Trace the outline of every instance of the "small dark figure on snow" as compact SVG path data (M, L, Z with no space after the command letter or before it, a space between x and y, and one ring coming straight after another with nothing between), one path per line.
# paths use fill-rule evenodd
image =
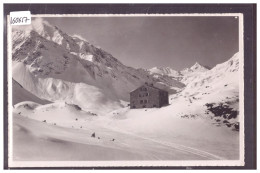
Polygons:
M91 136L91 137L95 138L95 134L94 132Z
M112 139L112 141L115 141L115 139Z

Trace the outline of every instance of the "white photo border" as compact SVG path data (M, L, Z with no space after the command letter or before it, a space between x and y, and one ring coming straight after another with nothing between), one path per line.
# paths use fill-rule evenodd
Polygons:
M8 50L7 52L8 56L7 60L8 66L7 72L8 71L8 111L9 112L8 119L8 166L11 167L162 167L167 167L178 166L182 167L193 166L245 166L245 140L244 117L244 30L243 25L244 21L244 17L243 13L189 13L183 14L42 14L32 15L32 17L155 17L162 16L160 17L179 16L185 17L194 16L212 16L216 17L231 16L238 17L239 21L239 52L240 56L239 63L239 115L240 128L239 135L240 142L239 146L240 156L238 160L197 160L191 161L183 160L173 161L169 160L161 161L14 161L12 156L13 154L13 121L12 114L13 110L12 103L12 47L11 31L12 27L10 24L10 20L8 15L7 18L7 32Z

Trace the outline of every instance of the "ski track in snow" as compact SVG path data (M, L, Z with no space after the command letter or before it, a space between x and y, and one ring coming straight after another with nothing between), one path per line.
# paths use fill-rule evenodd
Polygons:
M154 139L145 137L138 135L135 134L130 132L124 131L122 131L122 129L111 128L107 128L107 129L112 130L117 132L121 131L119 132L129 135L146 140L163 145L174 149L177 150L181 151L185 153L188 153L200 156L204 158L206 158L212 160L226 160L225 158L212 154L208 152L197 149L190 147L174 143L167 142Z

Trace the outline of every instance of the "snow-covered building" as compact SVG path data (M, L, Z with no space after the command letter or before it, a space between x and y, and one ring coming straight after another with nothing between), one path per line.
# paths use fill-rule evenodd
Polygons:
M145 83L145 84L134 90L135 91L130 92L130 107L131 109L140 108L149 108L156 107L158 108L169 104L168 93L168 92L153 86L154 85L150 84Z

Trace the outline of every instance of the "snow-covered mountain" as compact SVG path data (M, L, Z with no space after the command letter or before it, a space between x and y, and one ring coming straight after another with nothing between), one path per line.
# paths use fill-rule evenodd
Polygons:
M212 114L218 125L224 124L224 125L238 129L239 127L239 98L240 100L239 85L240 78L239 60L243 55L239 52L225 62L217 65L212 69L207 71L200 74L194 75L187 78L187 84L185 88L177 97L184 97L191 105L195 103L199 103L203 108L204 106L206 117L208 114Z
M154 67L148 70L151 74L169 75L167 76L177 77L181 75L179 71L173 70L173 69L169 67L164 67L166 68L162 67Z
M146 70L151 74L156 75L160 75L164 76L166 75L171 77L175 77L176 79L180 79L184 76L192 73L205 72L210 70L202 65L200 65L197 61L194 65L189 68L184 68L183 70L179 71L177 71L173 69L170 67L154 67L150 69Z
M169 85L174 81L174 86L178 86L177 88L175 87L176 92L177 91L181 91L188 83L190 78L193 78L193 76L197 76L204 72L208 71L209 69L201 65L197 62L194 65L189 68L186 68L180 71L177 71L173 69L170 67L154 67L150 69L146 70L149 74L158 79Z
M225 87L238 93L239 79L239 73L238 75L239 69L239 61L240 53L236 53L232 58L225 62L217 65L213 68L212 69L192 77L190 76L188 83L185 88L184 91L191 91L196 92L198 91L209 90L210 88L211 92L209 93L216 92L221 92L225 90ZM229 86L232 85L232 87Z
M41 19L35 19L30 26L18 27L14 27L12 31L12 42L13 78L27 90L31 92L39 98L51 101L57 101L62 100L80 105L85 109L96 110L100 108L106 111L121 107L120 100L129 101L129 92L146 82L153 83L157 86L171 91L175 84L179 87L178 82L173 79L166 84L160 79L155 78L146 71L141 69L135 69L124 65L110 54L100 48L96 47L80 37L68 35L58 28Z
M185 103L182 101L178 101L183 104L187 104L190 106L187 108L183 108L180 110L189 109L193 110L192 105L196 105L194 109L200 108L202 111L204 106L208 113L212 110L217 115L216 120L220 122L219 118L222 118L221 122L223 121L233 123L233 125L238 122L239 102L239 60L242 55L238 52L227 61L223 63L217 65L210 70L203 66L198 63L196 63L191 67L183 70L177 73L173 70L169 68L166 70L163 68L153 68L148 71L156 77L161 78L174 78L178 80L185 85L171 100L179 99L183 98ZM170 101L174 104L179 104L174 101ZM195 110L189 113L194 115ZM215 109L220 112L215 112L214 111ZM227 120L228 115L230 119ZM232 115L232 118L229 116ZM202 112L199 114L203 114ZM198 103L199 105L195 104Z
M196 72L205 72L209 70L209 69L201 65L200 65L197 61L194 65L189 68L186 68L180 71L181 74L184 75L185 75Z

